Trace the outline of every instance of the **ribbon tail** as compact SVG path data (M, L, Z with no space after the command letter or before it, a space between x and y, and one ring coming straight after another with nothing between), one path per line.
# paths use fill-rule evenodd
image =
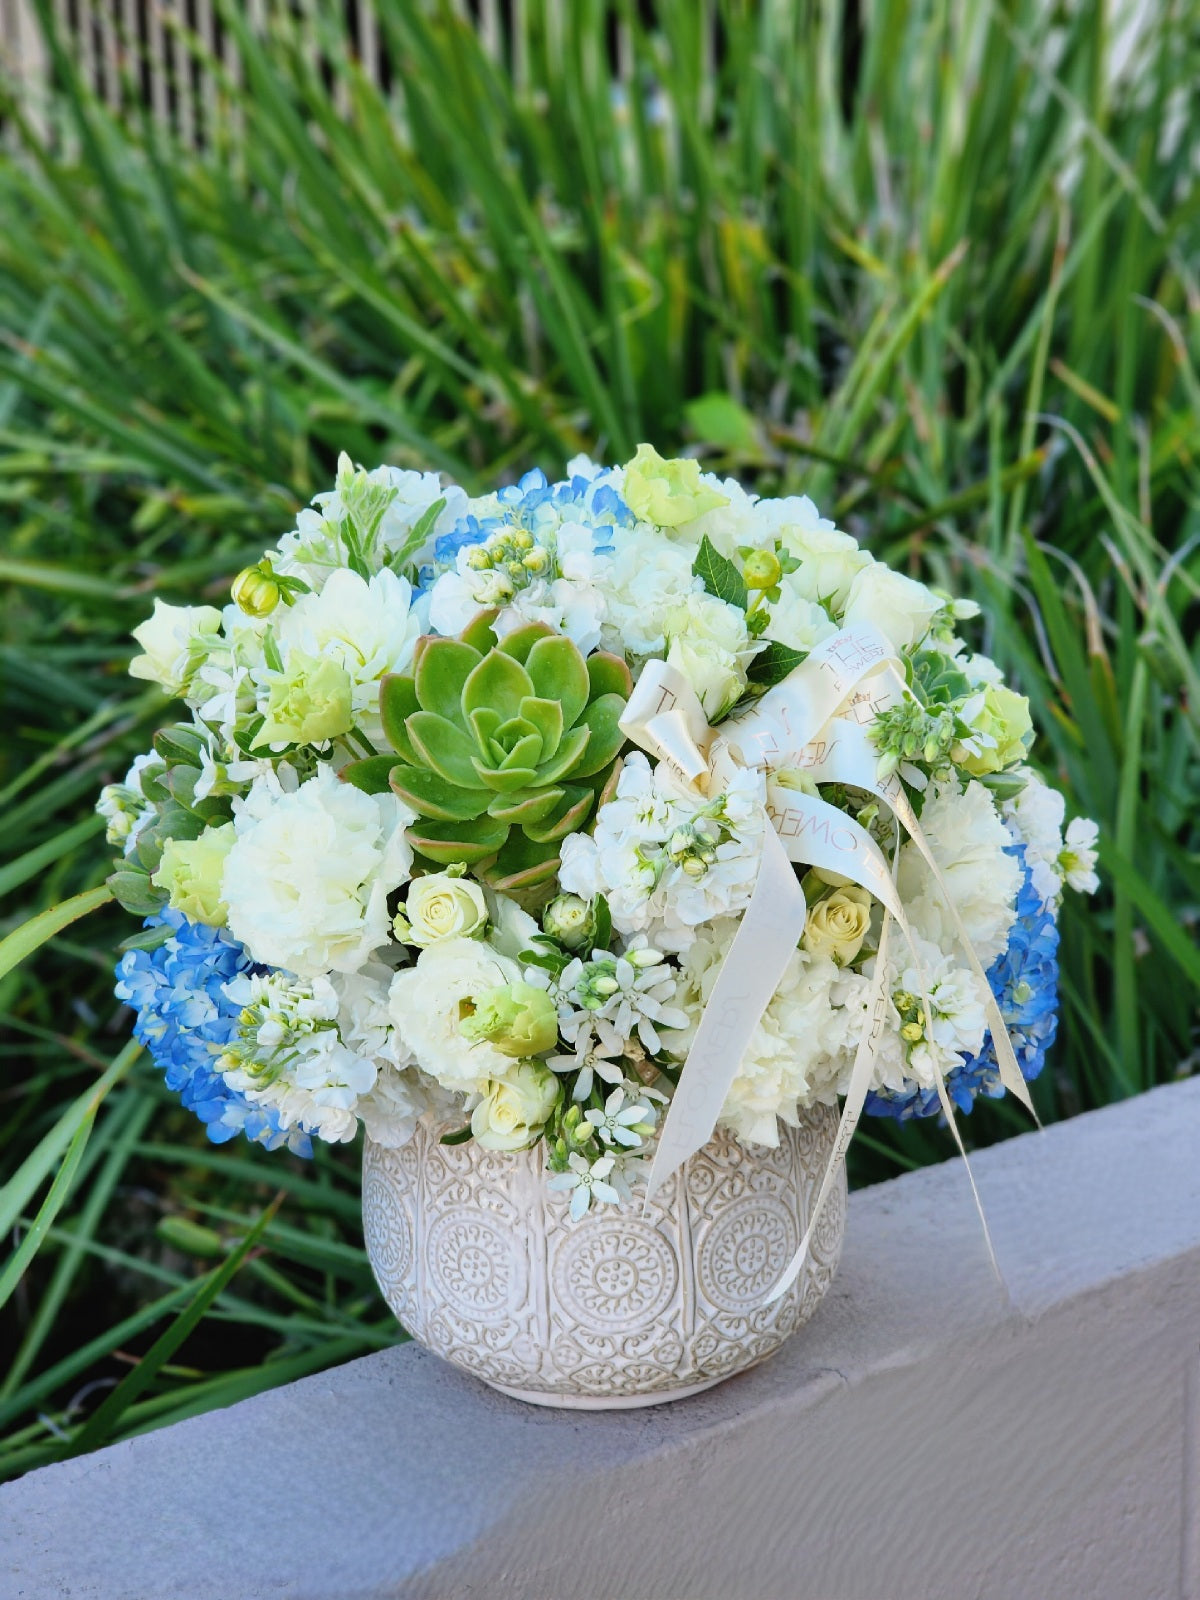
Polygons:
M880 936L875 977L869 1000L868 1024L859 1040L833 1149L814 1199L804 1235L796 1253L763 1304L769 1305L782 1297L793 1285L805 1264L813 1237L860 1119L870 1085L878 1041L886 1020L887 998L885 991L886 958L892 914L885 909Z
M709 1141L751 1036L775 992L804 929L807 908L803 891L769 819L765 820L762 858L752 897L732 940L699 1025L664 1122L647 1183L647 1201L671 1173Z

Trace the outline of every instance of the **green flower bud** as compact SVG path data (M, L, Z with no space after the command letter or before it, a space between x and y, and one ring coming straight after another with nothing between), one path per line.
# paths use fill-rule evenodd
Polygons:
M768 590L779 582L782 576L782 566L777 555L771 550L753 550L746 558L743 564L743 574L748 590Z
M526 552L533 549L534 543L532 535L526 530L518 529L511 534L510 541L513 548L519 551Z
M278 605L282 596L282 590L272 571L269 560L244 569L234 580L231 591L233 600L245 614L254 617L262 617L271 613Z
M488 989L477 997L473 1014L461 1022L460 1030L471 1041L486 1040L503 1053L515 1058L535 1056L554 1047L558 1038L558 1020L556 1008L547 992L523 981Z
M470 570L479 571L490 569L493 564L491 554L484 546L475 546L470 549L466 561L466 565Z
M594 935L594 921L590 904L577 895L564 893L557 896L547 904L542 914L542 923L545 933L567 949L578 949Z
M923 1036L923 1026L917 1022L911 1022L902 1026L900 1030L901 1036L907 1043L917 1043Z
M550 565L550 557L548 552L541 547L530 550L523 558L521 564L524 570L537 575L547 571Z

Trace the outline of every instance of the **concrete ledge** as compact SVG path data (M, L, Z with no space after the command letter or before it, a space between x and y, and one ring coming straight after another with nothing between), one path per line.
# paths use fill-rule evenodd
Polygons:
M991 1279L960 1163L950 1162L853 1196L844 1266L825 1306L770 1364L697 1398L642 1413L553 1413L505 1400L409 1345L81 1459L46 1469L0 1491L0 1595L5 1600L259 1600L418 1600L974 1600L1200 1600L1200 1080L1190 1080L983 1152L974 1163L1011 1299Z

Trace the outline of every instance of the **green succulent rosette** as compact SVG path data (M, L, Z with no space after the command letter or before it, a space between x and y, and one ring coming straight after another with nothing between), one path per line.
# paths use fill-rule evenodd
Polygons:
M585 658L573 641L541 623L528 623L498 640L491 626L495 612L483 612L458 639L424 636L417 643L411 672L384 678L380 698L382 727L395 754L372 757L343 769L343 778L373 793L389 788L419 815L408 835L415 849L431 863L464 862L493 887L511 894L536 889L554 880L562 839L584 826L613 773L624 739L618 723L633 683L625 661L601 650Z

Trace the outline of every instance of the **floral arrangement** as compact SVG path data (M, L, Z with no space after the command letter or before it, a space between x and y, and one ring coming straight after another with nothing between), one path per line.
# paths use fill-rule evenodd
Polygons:
M957 632L978 610L886 567L802 498L764 499L643 445L625 466L603 470L581 457L556 484L537 472L479 499L428 474L340 463L336 482L234 587L226 607L155 605L130 668L186 708L98 804L121 856L110 884L123 905L146 920L119 960L117 994L137 1012L135 1032L214 1141L245 1137L306 1154L312 1138L403 1144L426 1115L494 1150L543 1145L552 1187L569 1191L571 1215L626 1198L699 1064L710 998L735 947L754 960L750 924L769 936L768 986L725 1043L719 1121L747 1144L771 1146L804 1109L855 1092L868 1113L904 1118L963 1110L1039 1074L1057 1022L1056 918L1063 887L1093 891L1095 824L1064 820L1064 801L1026 762L1033 736L1027 703ZM787 915L752 902L784 890Z

